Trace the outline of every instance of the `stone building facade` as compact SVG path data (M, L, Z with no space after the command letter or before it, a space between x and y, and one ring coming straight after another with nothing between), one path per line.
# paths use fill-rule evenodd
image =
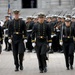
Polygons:
M21 10L21 13L24 18L26 15L34 15L39 12L45 12L47 14L57 14L58 15L61 11L62 13L60 14L62 14L67 11L67 13L71 13L73 8L75 7L75 0L37 0L37 8L22 8L22 0L0 0L0 19L3 19L4 15L7 14L8 6L8 1L10 1L11 11L15 10L13 9L17 9ZM23 1L27 1L29 0L25 0ZM34 0L34 1L35 1L36 0Z

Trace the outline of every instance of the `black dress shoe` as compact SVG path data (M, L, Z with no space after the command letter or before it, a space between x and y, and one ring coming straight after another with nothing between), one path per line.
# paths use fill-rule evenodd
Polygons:
M16 67L15 72L18 72L20 70L17 68Z
M61 52L60 50L60 53L64 53L63 49Z
M7 51L7 49L4 49L4 51Z
M20 66L20 70L23 70L23 66Z
M47 53L52 54L53 52L53 50L49 50L49 52Z
M31 53L33 51L29 51L26 53Z
M43 73L43 68L38 69L40 70L40 73Z
M40 70L40 73L43 73L43 70Z
M45 67L43 71L43 72L47 72L47 68Z
M68 70L70 70L68 66L67 69Z
M69 67L72 69L70 70L73 70L73 66Z
M10 51L10 49L7 50Z

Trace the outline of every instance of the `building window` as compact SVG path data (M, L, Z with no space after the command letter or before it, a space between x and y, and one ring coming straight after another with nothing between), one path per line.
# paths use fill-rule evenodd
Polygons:
M61 0L59 0L59 6L61 6Z
M22 8L37 8L37 0L22 0Z

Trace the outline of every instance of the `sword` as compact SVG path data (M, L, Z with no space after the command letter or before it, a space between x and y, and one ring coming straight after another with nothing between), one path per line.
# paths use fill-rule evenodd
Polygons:
M61 41L63 38L63 24L62 22L61 34Z

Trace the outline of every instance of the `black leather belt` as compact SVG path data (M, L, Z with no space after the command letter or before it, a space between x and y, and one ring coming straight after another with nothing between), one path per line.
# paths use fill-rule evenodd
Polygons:
M73 36L63 36L63 38L73 38Z

